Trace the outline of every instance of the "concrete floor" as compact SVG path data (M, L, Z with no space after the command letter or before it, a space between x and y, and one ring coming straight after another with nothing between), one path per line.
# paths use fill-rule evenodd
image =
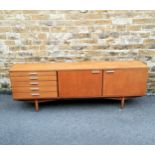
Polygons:
M112 100L98 99L68 100L47 102L40 104L40 110L38 113L34 111L34 107L33 103L24 102L20 101L13 101L11 95L4 95L0 94L0 144L155 144L155 96L149 96L131 99L127 101L125 109L122 110L118 107L120 106L119 101Z

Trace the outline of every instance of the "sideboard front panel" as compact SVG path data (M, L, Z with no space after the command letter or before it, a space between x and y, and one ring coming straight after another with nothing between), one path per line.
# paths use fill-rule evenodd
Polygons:
M58 78L59 92L59 96L62 97L90 97L101 96L102 94L102 70L84 70L78 71L80 70L76 70L74 71L58 71Z
M11 85L13 92L13 98L16 99L37 99L44 99L48 98L57 97L58 96L57 89L57 75L55 71L50 71L46 72L36 71L24 72L20 71L22 72L12 72L10 73L11 79Z
M140 68L138 69L124 69L106 70L104 71L103 86L103 96L109 96L114 97L121 96L141 96L145 95L146 90L147 76L147 69Z

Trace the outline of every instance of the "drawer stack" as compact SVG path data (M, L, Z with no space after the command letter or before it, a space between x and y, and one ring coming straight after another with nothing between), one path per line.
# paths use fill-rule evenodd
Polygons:
M42 71L18 72L15 71L10 73L11 81L11 85L13 92L13 98L16 99L45 99L49 98L56 97L58 96L57 91L57 78L56 71Z

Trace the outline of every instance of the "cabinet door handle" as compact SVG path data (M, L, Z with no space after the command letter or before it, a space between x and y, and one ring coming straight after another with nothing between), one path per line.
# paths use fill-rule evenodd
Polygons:
M31 85L38 85L38 82L30 82Z
M92 70L91 73L96 74L100 73L102 71L98 70Z
M33 91L34 90L39 90L39 88L29 88Z
M108 71L105 72L107 73L114 73L116 71L112 70L108 70Z
M30 72L29 75L37 75L37 73L35 72Z
M34 93L30 95L34 96L39 96L41 94L37 93Z

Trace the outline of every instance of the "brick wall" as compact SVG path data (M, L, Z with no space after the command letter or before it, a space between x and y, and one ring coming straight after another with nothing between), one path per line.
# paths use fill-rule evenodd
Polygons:
M8 73L9 67L14 63L43 62L57 62L64 61L68 62L75 61L94 61L135 60L140 60L148 64L149 68L148 94L155 94L155 11L88 11L84 10L80 11L23 11L0 11L0 92L9 90L10 84Z

